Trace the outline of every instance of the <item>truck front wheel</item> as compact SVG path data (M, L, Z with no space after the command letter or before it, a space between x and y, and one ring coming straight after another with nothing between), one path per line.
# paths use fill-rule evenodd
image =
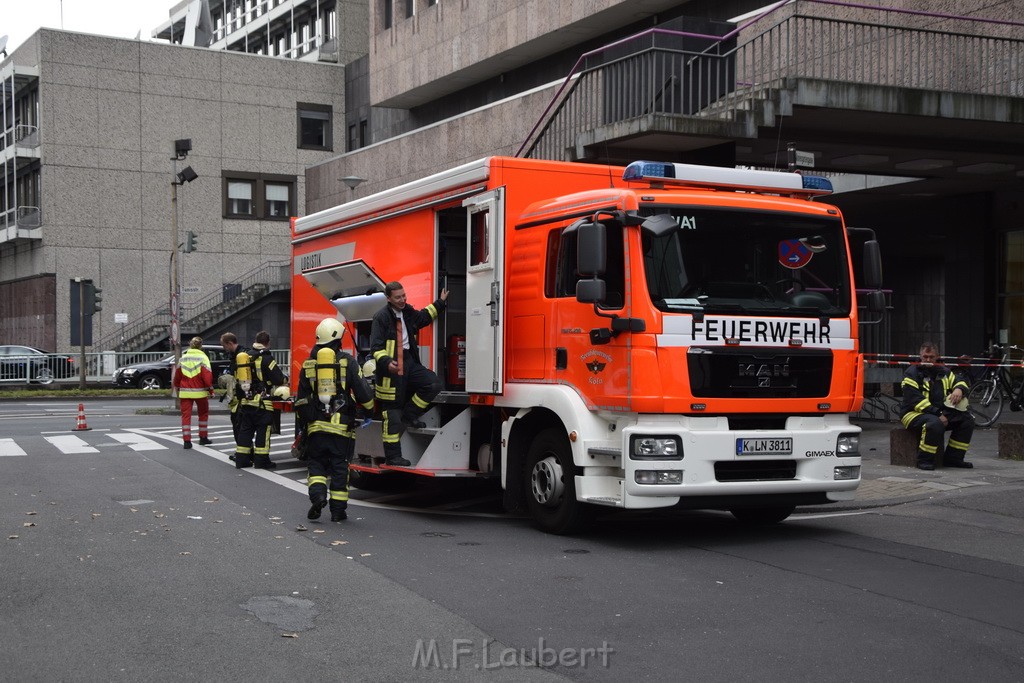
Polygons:
M751 525L769 525L781 522L790 516L794 510L796 506L765 506L763 507L747 507L730 509L730 512L740 523Z
M541 432L533 441L527 454L524 482L528 510L536 527L546 532L556 534L570 534L583 528L592 518L592 507L577 500L574 479L576 468L572 461L571 449L563 431L557 428L550 428Z

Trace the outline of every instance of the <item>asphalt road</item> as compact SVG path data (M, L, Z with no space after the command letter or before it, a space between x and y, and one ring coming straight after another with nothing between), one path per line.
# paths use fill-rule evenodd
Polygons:
M181 450L173 416L134 414L130 403L96 401L86 404L90 432L72 432L76 406L0 404L0 466L0 512L5 522L0 568L0 666L9 680L282 680L299 678L384 681L405 680L805 680L930 679L1019 680L1024 660L1024 497L1016 486L970 487L901 506L798 515L773 528L745 529L724 513L675 511L608 515L587 535L570 538L543 535L521 519L486 510L489 491L445 491L431 507L417 491L359 492L346 524L308 522L301 475L234 470L221 446ZM77 435L97 452L63 452L51 438ZM227 416L217 411L212 429L224 431Z

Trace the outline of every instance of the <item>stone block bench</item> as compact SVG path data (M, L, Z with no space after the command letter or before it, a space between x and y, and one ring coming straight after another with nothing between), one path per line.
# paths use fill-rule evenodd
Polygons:
M918 448L920 437L901 427L890 430L890 464L911 467L916 467ZM941 449L935 456L934 461L936 467L943 467L943 453ZM1023 438L1021 444L1024 445Z
M997 454L1000 459L1020 460L1024 460L1024 424L1004 423L999 423L997 427L998 432L997 437Z

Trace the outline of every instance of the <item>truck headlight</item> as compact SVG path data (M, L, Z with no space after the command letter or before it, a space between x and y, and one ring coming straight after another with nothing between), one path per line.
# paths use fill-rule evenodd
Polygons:
M840 434L837 441L836 455L840 457L849 457L859 455L859 441L860 435L856 433L849 433L845 434Z
M683 454L679 437L652 436L633 436L631 440L630 457L635 460L682 460Z

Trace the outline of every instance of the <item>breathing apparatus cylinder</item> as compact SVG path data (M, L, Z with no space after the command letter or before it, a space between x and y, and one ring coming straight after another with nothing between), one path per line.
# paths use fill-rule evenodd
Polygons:
M328 347L323 347L317 351L316 360L316 387L318 398L325 407L329 407L330 402L337 392L335 368L336 364L336 358L334 350Z
M248 394L251 388L252 381L251 364L251 360L249 354L243 351L238 353L235 358L236 368L235 375L241 389L244 394Z

